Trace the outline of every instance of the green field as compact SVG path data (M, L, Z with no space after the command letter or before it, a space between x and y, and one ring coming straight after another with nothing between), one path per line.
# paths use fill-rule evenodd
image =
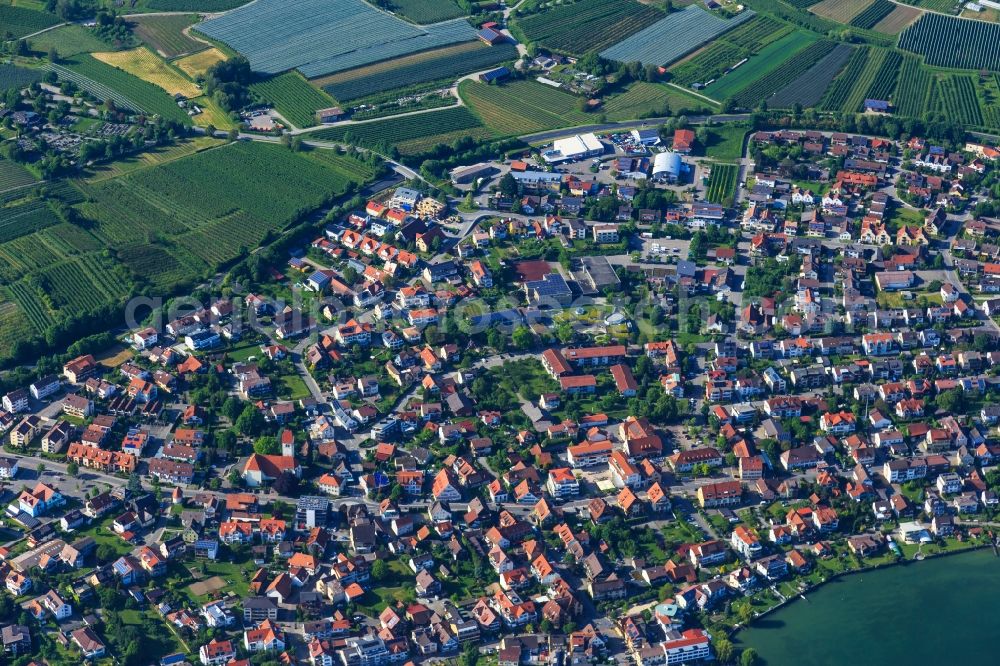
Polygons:
M734 197L740 167L734 164L724 164L718 163L712 165L711 175L708 184L706 195L706 200L710 202L729 206L733 204Z
M464 16L467 13L452 0L391 0L391 10L418 24L426 24L435 23Z
M846 111L853 112L857 107L850 107L850 100L857 85L857 81L865 68L869 57L869 48L861 46L855 49L844 68L827 89L819 105L822 110L833 111Z
M308 136L313 139L349 143L372 148L386 153L395 148L404 156L425 152L440 143L450 143L465 137L480 139L494 137L493 133L466 107L453 107L439 111L369 122L327 128L312 132Z
M600 51L618 42L663 18L664 14L659 10L632 0L581 0L577 2L554 6L537 13L514 19L515 30L522 32L528 41L537 42L549 48L573 54L581 54L592 51Z
M752 19L720 37L694 55L671 68L672 81L679 85L688 86L697 82L706 82L722 76L727 69L743 59L759 52L769 45L792 32L793 28L787 24L767 16L757 15Z
M783 64L795 54L817 41L818 37L806 31L796 30L765 47L755 56L735 70L719 79L702 91L706 95L717 100L724 100L749 86Z
M61 58L67 58L83 53L108 50L110 45L97 37L92 30L80 25L66 25L43 33L29 40L30 47L35 53L46 54L54 47Z
M625 91L607 99L599 110L611 121L618 121L692 112L708 109L712 112L718 111L718 107L694 96L672 87L657 83L639 82L633 84Z
M925 109L933 78L931 72L922 66L920 60L914 56L905 56L903 61L896 92L893 98L893 103L898 114L913 117L920 117Z
M82 54L66 61L64 65L70 70L123 95L146 112L159 115L168 119L190 124L190 120L187 115L164 90L127 73L97 60L88 54Z
M253 84L250 89L262 100L272 104L280 114L297 128L311 127L317 124L315 115L317 110L334 106L336 101L324 92L311 85L298 72L287 72Z
M37 179L26 169L20 165L14 162L0 158L0 193L36 182Z
M343 193L351 182L361 182L374 176L371 165L327 149L297 153L278 145L239 142L185 154L183 146L167 148L143 167L139 160L121 175L101 174L102 180L29 187L0 196L9 203L0 209L0 357L6 356L18 341L44 334L50 326L80 315L120 305L139 287L164 295L202 279L222 265L255 248L325 202ZM75 207L87 225L68 224L47 202L58 198Z
M813 43L796 53L778 68L772 70L743 89L732 98L738 106L749 109L756 107L802 75L837 47L837 42L822 40Z
M513 136L573 125L585 124L597 121L589 114L580 110L580 97L534 81L516 81L501 85L489 85L472 81L464 81L459 86L460 95L485 125L500 134Z
M61 22L54 14L27 8L12 6L8 0L0 0L0 39L16 39L36 32Z
M743 126L731 124L722 125L708 128L708 138L704 153L708 157L720 160L739 160L742 156L744 139L749 130Z
M188 11L211 12L221 12L247 4L247 0L145 0L143 4L147 9L155 11Z
M196 15L159 15L155 16L138 16L129 21L136 35L152 48L165 58L173 58L199 51L209 47L204 41L195 40L182 32L199 20Z
M932 97L934 104L931 109L942 114L951 121L968 125L983 126L983 118L972 75L950 74L938 76Z

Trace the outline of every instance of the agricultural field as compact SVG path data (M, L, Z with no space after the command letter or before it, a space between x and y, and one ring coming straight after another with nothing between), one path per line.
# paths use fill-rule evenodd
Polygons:
M590 118L579 106L581 98L546 85L532 81L515 81L501 86L489 85L472 81L464 81L460 86L460 94L470 108L485 124L500 135L511 136L526 134L578 124L586 124Z
M12 88L22 88L42 79L44 74L41 71L8 64L0 64L0 90L6 90Z
M944 14L953 14L957 13L959 8L963 3L959 0L905 0L905 4L910 5L934 12L938 12Z
M835 42L822 40L814 43L798 52L782 64L780 68L773 70L736 94L733 99L738 106L745 108L754 108L806 72L838 46Z
M678 85L689 86L695 83L712 81L720 77L731 67L742 60L757 53L770 44L789 34L793 30L789 25L767 16L756 15L753 19L726 33L701 50L675 64L671 69L672 81Z
M209 68L219 62L226 60L226 55L216 47L213 47L173 61L173 64L186 74L193 80L197 80L205 75Z
M475 39L475 30L466 21L459 19L427 26L417 26L378 9L362 0L302 0L290 5L282 0L258 0L250 4L198 24L198 31L229 46L248 58L254 71L267 74L276 74L296 68L309 79L441 46Z
M712 112L719 110L704 100L691 96L678 89L657 83L636 82L624 92L607 99L600 110L610 122L666 115L667 109L671 115L689 111L699 111L705 108Z
M768 101L769 106L775 108L790 108L797 103L803 107L812 107L817 105L836 76L848 62L854 49L850 46L845 44L838 44L831 52L785 87L774 94Z
M581 54L592 51L600 51L653 24L665 16L660 10L631 0L581 0L576 2L550 8L535 14L515 18L516 28L523 33L528 41L537 42L550 49L573 54Z
M247 3L247 0L145 0L144 4L147 9L154 11L187 11L210 12L221 12L239 7Z
M59 219L42 199L33 198L26 202L0 209L0 243L4 243L29 234L46 227L58 223Z
M843 96L843 103L841 110L851 113L855 113L861 110L863 103L874 84L876 79L884 69L884 65L891 51L880 48L868 48L865 63L857 75L849 85L835 82L836 86L847 85L848 90Z
M895 10L896 5L888 0L877 0L866 9L851 20L849 25L864 29L871 29Z
M300 211L318 207L329 197L343 192L349 182L358 182L371 176L371 169L357 160L344 156L315 157L310 153L294 153L283 147L254 143L236 143L201 152L149 169L139 170L122 177L89 185L86 194L95 201L84 205L84 212L97 221L94 234L115 247L147 242L150 234L166 234L195 257L212 267L234 259L243 248L254 248L268 232L283 230ZM283 173L280 187L261 187L270 173Z
M391 0L392 11L418 24L430 24L457 18L464 16L467 13L452 0Z
M977 89L980 95L982 114L983 112L983 125L988 128L994 131L1000 128L1000 74L994 74L984 79L980 79Z
M899 48L925 56L927 65L949 68L1000 71L1000 25L927 13L900 35Z
M766 75L798 52L816 42L817 38L811 33L801 30L796 30L765 47L741 66L717 80L702 91L706 96L720 101L726 99Z
M314 80L313 84L321 87L342 102L358 99L403 87L407 87L442 80L452 80L462 75L486 69L517 57L517 48L510 43L488 46L477 40L417 54L344 72Z
M138 104L112 88L70 69L57 64L48 64L46 68L56 72L60 80L71 81L83 90L103 101L111 100L118 108L138 112L142 110Z
M897 51L893 50L888 52L865 94L865 99L889 100L893 93L902 63L902 55Z
M202 95L201 91L195 84L171 67L146 47L139 47L126 51L94 53L92 57L106 64L119 69L131 75L156 86L162 89L172 96L179 94L187 98L194 98Z
M933 105L931 110L944 114L949 120L968 125L983 126L983 119L972 75L952 74L938 76L932 97Z
M420 154L440 143L450 143L463 137L488 138L494 135L467 107L452 107L440 111L362 123L326 128L310 133L309 138L348 143L388 151L395 147L403 154Z
M0 193L34 183L37 179L26 169L17 163L1 158L0 159Z
M821 110L828 111L843 111L854 112L853 108L847 108L848 101L854 90L858 79L866 65L869 53L869 48L865 46L860 46L852 50L850 57L841 71L827 88L821 100L818 105Z
M897 115L915 117L921 117L926 108L928 97L933 81L933 74L923 66L918 58L914 56L904 56L897 87L892 100Z
M89 29L83 26L74 24L59 27L30 38L29 43L31 50L40 54L47 54L51 48L55 48L59 56L64 58L84 53L107 50L110 45L99 38Z
M852 19L868 9L877 0L822 0L822 1L809 7L809 11L815 14L834 21L845 24L850 23Z
M604 50L600 55L605 59L623 62L640 62L644 65L664 66L677 60L724 33L751 19L755 15L750 11L745 11L730 19L722 19L693 4L682 11L672 13L659 21Z
M297 72L288 72L277 76L271 77L251 85L251 90L263 101L274 105L275 109L287 120L297 128L311 127L317 124L315 116L317 110L334 106L336 101L324 92L312 86Z
M130 18L129 22L132 26L134 32L140 39L165 58L173 58L203 50L209 45L202 41L196 40L182 32L197 22L199 18L195 15L157 15L144 17L138 16Z
M32 9L12 6L8 0L0 0L0 40L21 38L62 22L55 15Z
M99 60L88 54L81 54L67 61L66 67L81 76L100 85L100 89L109 90L114 94L149 113L154 113L168 119L189 123L190 121L187 115L164 89ZM98 92L98 88L87 87L84 82L73 80L80 86L102 99L106 99L105 95ZM177 79L184 80L181 76L174 72ZM150 57L157 58L153 54L147 51ZM109 98L118 102L114 95ZM56 64L57 71L62 68ZM195 89L195 94L201 93Z
M917 19L922 13L919 9L902 5L896 5L892 12L887 15L872 28L876 31L890 35L897 35Z
M89 168L86 182L93 183L125 175L134 171L168 163L223 144L224 140L203 136L197 136L188 140L164 146L160 146L111 162L102 163Z
M706 200L712 203L716 203L731 207L733 202L740 168L735 164L727 164L717 163L712 165L706 193Z

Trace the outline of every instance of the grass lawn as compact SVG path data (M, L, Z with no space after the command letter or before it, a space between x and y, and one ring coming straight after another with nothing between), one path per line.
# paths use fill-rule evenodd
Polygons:
M705 156L721 160L737 160L742 157L744 137L749 130L745 127L737 125L727 125L719 127L708 128L709 137L705 150Z
M891 211L889 222L893 229L897 229L901 226L905 225L912 226L922 226L925 221L925 215L920 211L914 210L900 206L895 206Z
M286 375L279 378L280 384L278 388L277 393L280 397L292 400L300 400L298 399L309 397L311 394L303 379L297 375Z
M102 522L93 524L86 528L78 530L73 533L74 539L78 539L87 536L93 537L98 548L103 545L110 545L116 552L119 557L130 553L133 548L109 528L114 519L111 518Z

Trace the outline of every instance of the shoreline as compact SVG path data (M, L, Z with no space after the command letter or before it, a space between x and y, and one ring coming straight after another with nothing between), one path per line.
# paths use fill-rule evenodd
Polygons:
M992 547L990 543L983 543L958 550L954 550L927 555L922 560L904 559L891 563L872 565L853 570L835 573L823 581L812 585L795 595L787 597L774 606L758 614L750 622L732 627L728 633L728 638L732 639L743 630L752 628L754 624L776 612L783 609L792 603L803 598L805 594L820 589L829 583L844 577L885 569L916 564L927 560L969 553Z

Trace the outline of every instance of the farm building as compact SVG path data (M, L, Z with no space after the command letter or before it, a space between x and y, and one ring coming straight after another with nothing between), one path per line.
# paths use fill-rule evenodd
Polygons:
M489 83L507 78L510 74L510 71L507 67L504 66L485 72L479 75L479 80L484 83Z
M870 99L866 99L864 102L864 112L883 113L889 113L891 110L891 106L889 102L884 100Z
M568 138L555 140L552 151L543 152L543 158L547 162L551 163L563 161L569 161L598 156L604 153L606 147L592 132Z
M482 163L475 165L459 167L452 170L451 175L451 179L454 184L467 184L472 183L477 179L492 176L498 171L494 165L487 163Z
M662 182L675 183L681 180L682 174L686 170L681 158L681 155L676 152L668 151L662 153L658 153L654 158L652 177L656 181Z
M492 46L506 41L506 35L491 27L489 28L484 28L477 33L478 38L485 43Z
M336 122L342 119L344 115L343 110L339 107L332 107L330 108L321 109L316 112L317 121L322 124L327 124Z

